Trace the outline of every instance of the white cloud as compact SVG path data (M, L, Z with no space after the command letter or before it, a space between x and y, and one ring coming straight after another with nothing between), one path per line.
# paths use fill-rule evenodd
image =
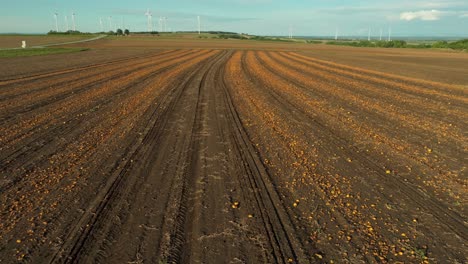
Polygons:
M439 20L444 13L444 12L436 10L420 10L422 11L410 12L404 12L400 14L400 19L403 20L409 21L413 20L418 19L426 21L432 21Z

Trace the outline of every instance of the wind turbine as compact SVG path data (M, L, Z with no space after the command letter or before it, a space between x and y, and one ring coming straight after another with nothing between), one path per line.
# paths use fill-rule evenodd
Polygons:
M152 30L152 15L148 7L146 14L145 12L145 16L147 16L147 28L148 32L151 32Z
M382 37L383 31L381 27L380 32L380 41L382 41Z
M152 33L153 29L152 15L151 12L149 16L150 22L150 30Z
M368 35L368 41L372 40L371 39L371 28L369 28Z
M197 16L198 24L198 33L200 36L201 32L201 25L200 16Z
M168 31L167 30L167 17L164 17L164 21L163 19L164 25L164 32Z
M73 27L73 31L76 31L75 17L75 13L73 11L72 16L72 21Z
M56 12L55 11L54 16L55 20L56 32L59 32L58 25L58 13Z
M103 21L102 23L102 19L100 16L99 20L100 24L101 32L104 32Z
M289 39L292 39L292 26L290 23L289 30Z
M162 32L162 17L159 17L159 32Z
M392 31L391 26L389 26L388 37L388 41L391 41L391 35Z
M338 39L338 27L336 27L335 36L335 41L339 40Z
M69 31L69 27L68 18L65 14L66 29L66 33L67 32Z
M110 16L108 17L109 25L109 32L112 31L112 16Z

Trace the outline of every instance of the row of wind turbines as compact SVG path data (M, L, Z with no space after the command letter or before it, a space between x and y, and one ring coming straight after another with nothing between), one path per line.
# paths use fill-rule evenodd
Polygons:
M148 32L152 32L154 31L153 27L152 14L150 10L148 8L145 14L145 15L147 18L147 30ZM168 18L166 17L159 17L158 26L159 24L159 32L166 32L167 30L167 22Z
M289 27L288 37L289 39L293 39L293 28L291 24ZM392 28L390 26L388 29L388 34L387 41L391 41ZM339 30L337 26L335 33L335 40L336 42L339 38ZM380 33L379 40L382 41L383 39L383 30L384 29L380 28ZM371 41L371 28L369 28L368 33L368 41Z
M113 18L114 17L110 16L108 18L107 16L108 22L108 31L117 31L117 23L113 23ZM104 26L103 18L101 17L100 16L99 20L101 32L103 32L105 31ZM123 17L122 16L121 26L122 30L125 28L125 21Z
M147 18L147 31L149 32L153 32L154 30L153 28L152 13L149 8L147 11L146 10L145 15ZM161 17L159 17L158 26L159 24L159 32L167 32L167 22L168 18L163 16ZM200 16L197 16L198 30L198 34L201 34L201 20Z
M392 28L390 26L388 29L388 34L387 41L391 41ZM335 41L338 40L339 36L339 31L337 26L335 33ZM368 41L371 41L372 38L371 34L372 32L370 27L368 30ZM383 30L384 29L380 28L380 32L379 41L382 41L383 39Z
M54 14L55 22L55 26L56 32L59 32L58 15L59 15L56 11ZM71 15L72 21L72 30L75 31L76 31L75 15L76 15L73 11ZM69 26L68 17L66 14L65 17L66 31L68 31L70 30Z

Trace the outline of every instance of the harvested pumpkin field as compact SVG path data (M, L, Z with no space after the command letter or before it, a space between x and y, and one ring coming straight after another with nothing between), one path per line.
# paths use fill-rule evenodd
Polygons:
M0 262L55 263L423 263L467 263L467 162L468 100L466 86L410 77L333 62L291 50L187 49L166 49L113 60L87 62L19 75L2 76L0 83Z

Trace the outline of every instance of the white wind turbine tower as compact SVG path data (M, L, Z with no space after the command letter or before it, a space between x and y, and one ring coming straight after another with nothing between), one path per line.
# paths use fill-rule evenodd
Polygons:
M151 11L149 16L150 26L150 32L154 31L153 30L153 26L152 17Z
M388 41L391 41L391 30L392 32L391 26L389 26L388 37Z
M163 19L164 25L164 32L168 31L167 30L167 17L164 17L164 21Z
M66 33L67 32L69 31L69 27L68 18L65 14L66 29Z
M369 28L368 35L368 41L372 40L371 39L371 28Z
M159 32L162 32L162 17L159 17L159 23L158 21L159 25L158 23L159 27Z
M73 31L76 31L75 17L75 13L73 11L72 16L72 21L73 27Z
M56 32L59 32L58 25L58 13L56 12L55 11L54 16L55 20Z
M102 23L102 19L100 16L99 20L100 24L101 32L104 32L103 21Z
M380 41L382 41L382 39L383 31L381 27L380 32Z
M201 32L201 23L200 16L197 16L198 24L198 33L200 36Z
M151 32L152 30L152 15L149 9L148 8L145 14L146 17L147 15L147 28L148 32Z
M108 17L109 27L109 32L112 31L112 16L110 16Z
M336 27L335 36L335 41L339 40L338 39L338 27Z
M289 30L289 37L287 38L292 39L292 34L293 36L292 31L292 26L290 23Z

